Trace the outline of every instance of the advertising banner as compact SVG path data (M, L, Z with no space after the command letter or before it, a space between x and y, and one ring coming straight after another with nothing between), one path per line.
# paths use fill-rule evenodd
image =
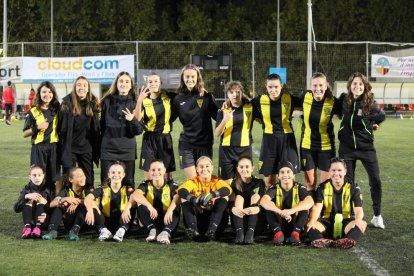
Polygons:
M45 81L58 82L71 82L79 76L83 76L89 79L90 82L97 82L103 84L110 84L120 71L127 71L133 78L135 74L134 67L134 55L123 55L119 56L104 56L74 57L70 58L56 57L52 58L48 57L43 58L35 57L23 57L22 81L28 83Z
M5 85L9 80L13 82L13 83L22 81L22 58L20 57L9 57L5 58L1 58L0 61L0 81L2 85Z
M380 78L384 77L385 78L414 78L414 56L398 57L392 57L380 55L372 55L371 66L371 76L373 77Z

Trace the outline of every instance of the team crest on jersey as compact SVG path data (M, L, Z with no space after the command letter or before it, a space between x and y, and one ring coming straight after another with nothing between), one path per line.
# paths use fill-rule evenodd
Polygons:
M287 110L289 109L289 103L283 103L284 109Z
M170 199L170 195L168 194L163 194L162 197L162 201L168 201Z
M350 196L349 195L345 195L344 197L344 201L349 201Z
M202 107L203 103L203 99L197 99L197 103L200 109Z
M324 109L324 113L326 117L330 116L332 108L328 107L325 107Z
M246 117L250 118L248 117L250 117L252 112L250 111L246 111L245 113Z

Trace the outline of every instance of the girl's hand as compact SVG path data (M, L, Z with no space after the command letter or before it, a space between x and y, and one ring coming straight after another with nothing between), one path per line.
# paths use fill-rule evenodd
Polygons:
M164 224L167 225L171 223L172 221L173 215L173 211L171 210L167 210L166 214L165 212L164 220Z
M260 209L259 207L250 207L243 209L243 212L247 215L255 215L259 213Z
M40 201L43 197L38 193L30 193L25 195L25 199L28 199L36 202L40 202Z
M245 214L242 209L236 208L238 207L233 207L232 209L232 213L238 217L239 217L243 218Z
M47 119L46 117L45 121L44 121L41 123L37 125L37 128L40 130L46 130L48 128L49 124L49 121L48 123Z
M128 208L126 208L121 215L122 221L125 223L129 223L131 219L130 209Z
M94 215L93 211L87 211L85 218L85 222L89 225L94 225Z
M132 121L134 117L134 114L132 113L131 112L127 107L124 111L123 109L122 111L125 115L125 119L128 121Z
M76 209L78 206L78 204L72 204L67 208L66 212L70 214L74 214L76 210Z
M151 93L148 87L142 86L140 90L140 92L139 96L137 100L137 103L142 103L144 99L148 97L150 94Z
M233 119L233 113L236 111L232 109L226 109L224 110L223 111L223 121L227 122L228 121L232 119Z
M151 219L153 219L153 220L157 218L158 217L158 213L156 209L155 208L151 206L152 207L148 208L149 210Z

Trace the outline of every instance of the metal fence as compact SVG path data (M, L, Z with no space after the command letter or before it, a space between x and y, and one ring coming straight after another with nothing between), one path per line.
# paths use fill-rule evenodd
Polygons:
M104 42L55 42L53 52L55 57L93 56L102 55L135 55L136 71L143 69L180 69L186 64L191 62L191 55L230 55L232 63L230 70L203 70L203 76L207 89L215 94L218 99L224 97L223 84L231 79L242 81L251 96L263 93L265 80L269 67L276 67L276 41L202 41L196 42L174 41L126 41ZM331 84L337 81L345 81L353 72L358 71L370 76L371 54L380 54L414 47L414 43L406 43L402 44L394 43L360 42L315 42L313 52L313 72L319 71L326 74ZM287 88L291 93L296 94L307 87L306 80L306 68L307 46L306 42L296 42L286 41L281 43L281 67L287 68ZM8 56L27 56L50 57L50 42L20 42L22 43L8 43Z

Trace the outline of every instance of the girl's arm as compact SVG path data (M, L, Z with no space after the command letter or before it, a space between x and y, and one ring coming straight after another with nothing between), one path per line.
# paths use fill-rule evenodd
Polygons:
M219 137L223 134L225 130L225 126L227 122L233 118L233 114L235 110L224 110L218 112L222 112L222 119L218 126L216 128L214 132L214 134L218 137ZM220 113L218 113L217 120L218 122L220 119Z
M280 214L282 210L281 210L278 208L276 206L272 201L269 195L265 194L260 201L260 205L266 210L271 211L279 215L281 215Z
M309 210L314 205L314 201L312 197L313 196L307 195L304 200L300 201L298 205L292 208L284 210L282 210L282 216L287 215L291 215L296 213L300 211Z

